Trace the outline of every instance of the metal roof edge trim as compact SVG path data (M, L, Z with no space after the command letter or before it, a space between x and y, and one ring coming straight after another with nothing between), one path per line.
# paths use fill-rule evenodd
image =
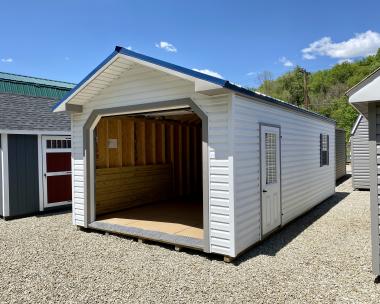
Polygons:
M272 97L256 93L256 92L245 89L232 84L229 84L226 88L236 92L248 96L246 97L254 98L272 103L273 104L295 111L303 113L307 115L312 116L319 119L327 121L331 123L336 124L336 121L332 119L317 113L299 107Z
M80 82L59 101L53 108L54 110L63 103L69 97L74 93L98 71L114 57L118 54L122 54L128 56L166 68L167 68L192 77L213 83L235 92L240 93L255 98L267 101L280 106L309 115L313 116L317 118L331 122L336 124L335 120L329 118L311 111L304 109L272 97L266 96L233 84L226 80L212 76L183 67L158 59L132 51L120 46L116 46L114 51Z

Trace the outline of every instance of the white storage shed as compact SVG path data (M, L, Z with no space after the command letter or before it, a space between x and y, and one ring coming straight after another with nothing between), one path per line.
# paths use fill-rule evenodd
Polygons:
M368 121L363 115L359 115L357 119L351 132L351 136L350 140L351 144L351 155L352 177L352 184L353 188L358 190L370 188L370 180L369 157L369 152L368 129Z
M335 188L335 122L325 117L278 100L243 88L226 81L128 50L117 46L116 50L56 105L55 111L70 111L72 115L73 189L73 225L135 236L142 239L149 239L223 255L227 261L334 194Z
M371 219L371 231L372 253L372 270L376 276L380 276L380 191L380 133L380 68L379 68L356 85L350 89L347 93L349 97L349 101L366 119L368 123L368 143L369 159L368 161L369 171L370 201Z

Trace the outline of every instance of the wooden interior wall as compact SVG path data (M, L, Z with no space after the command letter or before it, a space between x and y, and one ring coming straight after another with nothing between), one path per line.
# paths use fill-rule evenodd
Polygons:
M99 179L104 183L106 178L115 179L106 174L107 170L114 173L116 168L137 168L146 166L150 168L164 164L170 167L170 174L168 190L170 197L183 196L201 196L202 192L202 140L201 121L191 115L186 115L182 120L155 119L140 117L121 116L105 117L100 120L96 129L96 157L97 203L110 204L109 200L105 202L101 193L103 184L98 184ZM124 193L133 195L134 191L127 192L130 187L125 180L117 183L118 187L126 186ZM150 183L155 184L155 180L141 180L137 183ZM109 210L105 207L97 206L97 210ZM147 186L151 191L158 188ZM163 178L157 175L156 179ZM135 178L130 175L129 171L129 178ZM125 197L127 203L129 198Z
M96 211L97 215L103 214L151 202L169 199L172 182L172 172L170 164L162 164L160 165L130 166L128 167L97 169L96 180Z

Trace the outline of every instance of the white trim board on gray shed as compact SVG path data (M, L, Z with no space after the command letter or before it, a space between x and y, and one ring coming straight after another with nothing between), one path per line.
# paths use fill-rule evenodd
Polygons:
M368 121L368 139L369 161L370 198L371 224L371 236L372 258L372 271L376 276L380 276L380 241L379 228L380 204L379 197L380 175L379 166L380 168L380 81L380 68L351 89L346 93L349 97L349 101Z
M354 189L370 189L369 164L369 154L368 131L368 121L363 115L359 115L357 120L352 130L350 139L351 143L351 154L352 176L352 185Z
M134 115L188 108L201 112L207 122L202 124L204 133L203 142L203 180L206 184L203 203L204 220L203 224L204 236L201 250L231 257L235 257L249 247L263 239L270 233L293 220L334 194L335 190L335 122L319 115L258 93L248 91L223 80L180 67L118 47L103 63L91 73L56 106L56 111L72 110L72 128L74 176L73 186L73 221L76 226L99 228L95 213L95 140L94 132L97 123L103 117L113 115ZM159 240L162 235L130 228L124 233ZM261 208L264 198L273 208ZM115 226L101 229L122 232ZM122 142L114 142L113 147L121 146ZM271 227L269 233L265 227Z

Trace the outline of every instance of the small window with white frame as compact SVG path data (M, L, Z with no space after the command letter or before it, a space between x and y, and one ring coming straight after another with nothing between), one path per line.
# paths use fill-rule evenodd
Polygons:
M49 149L71 149L71 140L70 138L67 138L63 139L50 139L46 140L46 148Z
M320 134L320 167L329 165L329 135L325 134Z

